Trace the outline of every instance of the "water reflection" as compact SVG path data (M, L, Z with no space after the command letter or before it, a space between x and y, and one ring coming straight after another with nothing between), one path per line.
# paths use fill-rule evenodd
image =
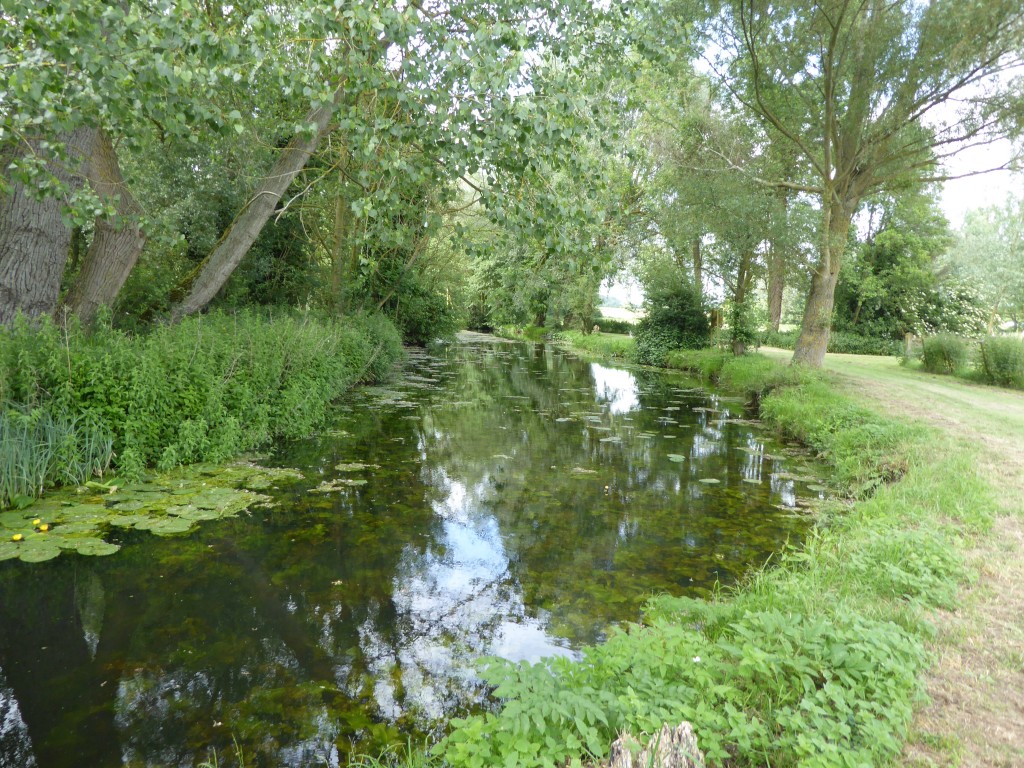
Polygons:
M670 376L584 364L551 348L507 344L463 345L413 355L405 376L393 384L355 394L341 409L335 430L282 448L274 460L305 472L306 480L275 492L276 507L205 526L192 536L162 540L127 533L121 553L102 559L64 557L38 566L0 563L0 766L190 766L216 748L220 765L231 765L237 741L249 766L340 765L354 745L371 750L414 734L436 734L447 717L488 701L472 661L486 655L532 661L601 640L611 623L638 619L645 596L660 590L699 595L761 563L788 537L799 535L806 523L793 509L811 478L787 448L770 442L743 415L743 404ZM333 493L313 492L323 480L335 481Z

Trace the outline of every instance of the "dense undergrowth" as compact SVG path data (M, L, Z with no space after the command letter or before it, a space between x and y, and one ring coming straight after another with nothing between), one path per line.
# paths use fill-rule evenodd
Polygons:
M788 550L738 588L725 590L708 602L662 596L649 602L643 623L615 632L604 645L585 649L581 662L555 659L532 665L491 660L484 673L502 704L497 711L456 721L452 733L435 750L435 756L452 766L553 766L602 758L619 730L653 733L663 722L691 721L711 766L879 766L899 755L915 705L922 697L921 675L930 661L925 645L934 632L927 616L931 608L952 606L958 587L968 575L961 556L961 536L986 528L993 510L989 489L974 470L971 459L929 430L886 418L837 393L820 374L789 368L755 355L739 359L714 351L672 353L669 363L711 377L725 387L758 395L763 419L817 451L857 502L832 502L821 511L821 524L800 548Z
M402 352L400 338L393 325L382 317L370 315L329 320L300 316L267 317L251 313L230 315L215 313L156 328L146 335L127 334L102 323L90 333L74 324L64 328L45 320L32 326L22 319L0 334L0 400L5 414L0 426L5 437L0 455L0 503L9 504L17 497L37 495L45 485L81 481L103 466L102 456L94 460L97 446L112 449L118 472L131 477L150 465L165 468L198 461L218 461L278 439L308 435L325 420L329 403L358 381L380 379ZM66 477L68 467L80 467L82 471Z

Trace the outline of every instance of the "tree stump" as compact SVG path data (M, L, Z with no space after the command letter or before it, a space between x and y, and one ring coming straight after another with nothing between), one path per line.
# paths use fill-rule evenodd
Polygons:
M653 736L646 747L641 750L638 740L630 734L622 734L611 746L608 768L705 768L704 756L697 746L696 737L691 724L685 721L675 728L665 724L659 733Z

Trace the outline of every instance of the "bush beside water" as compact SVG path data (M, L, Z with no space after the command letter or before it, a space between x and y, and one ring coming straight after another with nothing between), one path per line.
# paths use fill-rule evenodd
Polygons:
M382 378L402 352L399 335L392 324L381 316L371 315L330 320L286 316L271 319L250 313L230 315L216 313L157 328L145 336L130 335L102 324L89 334L73 323L66 330L45 319L34 327L21 319L0 335L0 402L7 404L7 424L16 408L46 412L55 423L66 420L110 437L120 472L136 476L146 466L165 468L198 461L219 461L277 439L306 436L325 421L328 404L357 382ZM27 458L10 450L4 457L6 475L15 474ZM55 451L51 440L42 441L40 451Z

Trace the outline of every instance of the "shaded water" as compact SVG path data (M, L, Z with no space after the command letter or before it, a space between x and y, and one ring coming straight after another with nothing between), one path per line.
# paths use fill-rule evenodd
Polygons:
M44 564L0 563L0 766L190 766L217 749L222 765L231 764L235 739L249 765L298 766L341 763L352 746L371 751L410 734L437 733L445 717L485 703L486 691L473 673L473 660L487 654L530 661L602 640L610 624L639 619L643 600L653 592L703 595L717 583L729 584L808 527L797 498L822 491L795 450L773 443L744 413L742 400L705 391L692 381L656 372L632 372L580 361L551 348L498 343L457 345L412 355L404 377L387 387L363 390L342 406L334 431L280 448L270 461L302 470L307 479L273 491L276 507L207 525L188 537L165 539L126 532L122 551L108 558L65 557Z

